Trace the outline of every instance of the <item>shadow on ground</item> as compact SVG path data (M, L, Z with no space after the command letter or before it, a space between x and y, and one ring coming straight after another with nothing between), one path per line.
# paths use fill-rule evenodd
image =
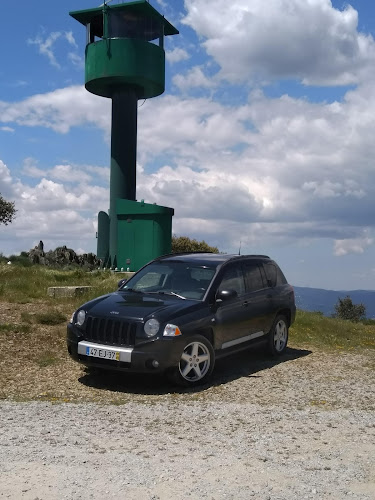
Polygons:
M279 364L306 356L312 353L312 351L302 349L288 348L283 355L278 358L271 358L265 354L263 349L259 348L229 356L217 361L215 367L214 371L208 383L194 388L183 388L177 387L171 384L163 374L133 374L121 372L114 372L98 369L92 369L86 368L86 372L83 376L79 378L79 382L86 386L98 389L102 389L125 394L160 395L174 393L178 394L189 393L199 393L211 387L223 385L240 378L247 377L261 377L258 373L264 370L271 369Z

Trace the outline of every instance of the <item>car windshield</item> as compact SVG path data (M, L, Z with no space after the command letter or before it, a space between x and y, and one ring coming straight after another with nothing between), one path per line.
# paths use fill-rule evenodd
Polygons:
M123 291L131 291L147 293L169 294L184 299L189 299L202 300L209 286L216 271L215 267L202 266L181 262L154 262L147 266L133 277L127 281L125 285L120 289Z

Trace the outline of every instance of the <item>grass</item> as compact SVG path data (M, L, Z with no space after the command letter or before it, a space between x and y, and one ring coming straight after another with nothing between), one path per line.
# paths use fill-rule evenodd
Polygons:
M72 312L84 302L101 295L114 291L117 287L118 275L107 271L86 272L80 269L67 271L61 271L43 266L36 265L29 267L13 264L0 263L0 301L14 304L15 309L23 305L41 304L31 314L29 310L21 312L17 321L6 320L0 327L0 332L10 331L22 333L27 333L33 324L33 330L39 325L52 326L66 323ZM312 346L324 349L341 349L348 350L356 348L375 349L375 320L367 320L357 323L325 317L320 313L298 311L295 323L290 330L290 341L295 345ZM47 297L48 286L87 285L93 287L84 297L62 298Z
M53 309L48 311L44 313L38 314L36 315L36 319L39 324L48 325L57 325L62 323L66 323L67 321L66 315L57 310Z
M124 404L130 400L118 391L116 382L110 392L105 392L101 384L85 387L88 376L81 366L71 360L68 355L66 345L66 324L72 312L89 299L117 290L118 275L107 272L59 271L39 266L23 267L0 264L0 290L4 290L0 298L0 370L0 399L22 400L39 399L66 401L74 401L87 397L91 400L106 398ZM312 351L340 352L345 351L366 354L366 369L375 372L374 352L375 346L375 322L367 320L357 323L324 317L323 314L298 311L296 321L290 330L290 346L296 349L308 349ZM48 286L88 285L94 288L87 295L79 297L56 298L47 296ZM324 397L311 399L311 405L324 405ZM202 393L190 393L191 400L202 398Z
M85 286L92 286L93 290L90 294L85 296L85 300L80 298L76 301L77 305L97 296L116 290L119 277L107 271L86 272L81 270L67 271L59 271L47 267L35 265L30 267L25 267L0 263L0 299L9 302L24 304L28 302L32 302L37 299L42 299L53 304L55 299L47 297L47 291L48 287L59 286L70 286L74 285Z
M44 368L55 364L59 362L60 361L58 357L55 353L48 351L42 353L34 359L34 361L39 367L40 368Z
M6 323L2 323L4 324L0 324L0 332L24 333L29 333L31 330L31 326L28 324L22 324Z
M375 326L374 322L366 320L362 322L354 323L349 321L326 317L318 313L308 312L299 310L297 313L296 321L290 330L290 340L294 345L303 346L309 346L332 350L333 349L341 350L364 349L375 349Z

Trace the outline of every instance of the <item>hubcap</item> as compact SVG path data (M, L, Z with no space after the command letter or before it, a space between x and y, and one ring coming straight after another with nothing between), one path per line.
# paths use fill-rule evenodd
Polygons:
M207 347L203 343L197 342L192 342L185 347L179 363L179 370L182 377L186 380L190 382L198 381L204 377L208 371L210 366L210 353Z
M287 327L284 321L280 320L276 325L274 333L274 345L277 352L281 352L284 348L286 344L287 340Z

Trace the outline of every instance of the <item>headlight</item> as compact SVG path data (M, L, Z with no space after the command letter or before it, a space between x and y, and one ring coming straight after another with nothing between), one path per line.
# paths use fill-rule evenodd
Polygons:
M163 335L164 336L169 336L173 337L177 336L182 335L182 334L178 326L171 324L167 324L164 330Z
M77 316L76 324L79 324L77 325L82 326L85 320L86 315L85 311L81 309L78 313Z
M144 330L147 336L150 337L151 337L157 334L159 330L160 324L156 319L152 318L147 321L144 326Z

